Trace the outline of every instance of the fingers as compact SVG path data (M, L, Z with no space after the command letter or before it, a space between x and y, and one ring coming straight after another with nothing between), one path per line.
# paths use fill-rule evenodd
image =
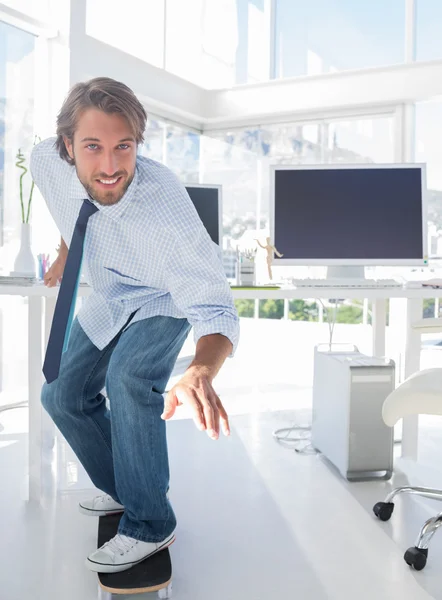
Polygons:
M172 389L168 394L166 398L163 412L161 416L162 420L167 420L169 419L174 415L177 404L177 402Z
M206 429L209 436L213 439L218 439L219 433L219 413L216 400L217 396L213 391L211 394L209 390L204 390L204 394L201 399L202 406L204 414L206 425Z
M178 385L170 391L166 398L164 411L161 417L166 420L172 417L178 404L183 404L188 405L192 412L192 416L196 426L201 431L205 430L211 439L218 440L220 428L225 436L230 436L230 428L228 416L222 404L220 399L209 384L198 388L194 388Z
M217 402L220 418L221 424L221 428L225 436L229 436L230 434L230 428L228 416L218 396L216 396L217 400Z
M202 431L206 430L206 424L203 410L201 405L195 392L188 388L177 386L175 390L174 396L179 404L185 404L189 406L193 414L193 419L198 429Z
M48 271L44 276L43 278L44 284L48 287L53 287L57 285L61 280L62 278L61 276L57 276L53 271L49 270Z
M51 275L46 274L44 277L44 284L48 287L52 287L56 284L53 283L53 279Z

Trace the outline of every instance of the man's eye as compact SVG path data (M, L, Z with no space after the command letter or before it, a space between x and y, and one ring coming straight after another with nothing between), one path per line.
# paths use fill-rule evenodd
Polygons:
M119 147L121 149L125 149L129 148L129 145L127 144L120 144Z
M87 148L91 149L92 150L96 149L98 147L97 144L88 144Z

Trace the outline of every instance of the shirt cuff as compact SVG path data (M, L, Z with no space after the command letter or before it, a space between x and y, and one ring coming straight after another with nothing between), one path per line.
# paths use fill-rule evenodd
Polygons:
M194 340L196 345L200 337L213 334L219 334L223 335L229 339L233 347L231 352L229 358L233 357L237 348L239 340L239 333L240 329L239 324L239 318L231 316L227 318L217 317L210 321L200 322L194 324Z

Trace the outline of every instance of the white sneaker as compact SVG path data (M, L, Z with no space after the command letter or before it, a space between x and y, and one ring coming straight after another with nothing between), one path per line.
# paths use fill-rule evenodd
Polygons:
M93 497L92 499L85 500L79 503L79 508L80 512L89 516L105 516L122 512L124 512L124 506L114 501L110 495L105 494ZM169 499L169 490L167 490L166 495Z
M152 555L169 546L175 541L175 535L173 531L164 541L158 543L141 541L124 535L118 534L108 542L88 556L86 563L87 568L92 571L102 573L111 573L123 571L128 569Z
M79 508L80 512L89 516L105 516L117 513L124 512L124 506L114 501L112 497L106 494L97 496L91 499L86 500L79 503Z

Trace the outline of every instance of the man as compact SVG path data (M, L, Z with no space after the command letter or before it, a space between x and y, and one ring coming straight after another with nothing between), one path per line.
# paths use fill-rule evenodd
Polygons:
M190 406L196 426L216 441L220 431L229 436L229 418L211 383L227 357L234 354L239 336L238 318L218 253L182 184L167 167L136 154L146 125L146 113L132 91L122 83L106 78L98 78L73 86L57 118L57 137L40 142L32 151L31 172L62 235L58 257L45 277L45 284L52 287L62 280L44 366L46 378L42 392L42 403L78 457L93 482L104 494L80 504L80 510L92 516L124 511L116 537L86 558L87 568L99 572L123 571L173 542L176 519L168 498L169 474L165 422L172 417L178 404ZM72 324L68 345L62 313L72 305L72 292L81 260L93 292ZM192 325L195 331L196 351L194 360L164 402L163 393L177 357ZM105 387L112 410L108 411L102 391ZM65 338L63 352L57 345L61 334Z

